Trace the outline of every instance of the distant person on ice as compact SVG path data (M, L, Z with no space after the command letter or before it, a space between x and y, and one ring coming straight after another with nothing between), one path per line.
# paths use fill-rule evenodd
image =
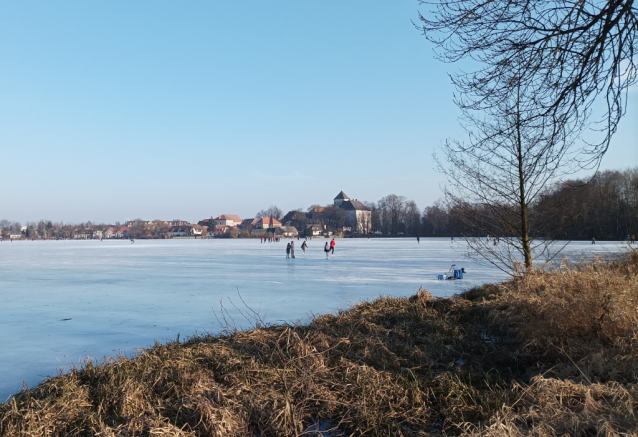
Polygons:
M325 253L326 255L326 259L330 258L329 257L330 249L331 251L330 244L327 242L326 241L324 248Z
M330 243L330 248L332 252L332 255L334 255L334 250L336 243L334 239L334 237Z
M290 258L291 247L290 243L288 243L286 249L286 257L287 259Z
M595 237L592 237L592 243L590 244L596 244L596 240Z
M291 241L290 245L291 251L291 258L295 259L294 250L294 241L295 240Z
M306 241L304 241L301 246L303 253L303 255L305 255L305 251L307 247L307 245Z

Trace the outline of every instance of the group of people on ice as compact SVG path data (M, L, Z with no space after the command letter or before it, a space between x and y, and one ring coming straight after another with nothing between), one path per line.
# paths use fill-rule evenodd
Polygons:
M493 243L494 246L498 246L500 241L500 238L496 236L493 236L487 235L487 241L489 244L490 240L494 242Z
M627 243L628 244L635 244L635 234L630 235L632 236L628 235L627 236L625 240ZM596 244L596 238L592 236L592 240L591 244Z
M281 238L279 237L262 237L264 236L260 237L261 243L268 242L280 242Z
M334 256L334 250L336 243L333 238L330 242L326 242L324 247L324 251L326 255L326 259L328 259L331 252ZM287 244L286 249L286 257L287 259L291 258L295 259L295 254L294 252L295 248L294 244L294 240ZM304 256L306 253L306 249L308 246L305 240L302 243L301 247Z

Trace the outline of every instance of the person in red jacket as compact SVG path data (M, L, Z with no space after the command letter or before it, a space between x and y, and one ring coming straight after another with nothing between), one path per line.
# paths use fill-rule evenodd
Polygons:
M334 237L330 243L330 247L332 254L333 256L334 254L334 250L336 243L334 239Z

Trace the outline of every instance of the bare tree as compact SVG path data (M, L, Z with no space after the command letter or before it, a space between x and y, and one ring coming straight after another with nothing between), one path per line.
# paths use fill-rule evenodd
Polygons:
M147 227L146 222L139 218L129 222L129 232L130 238L135 239L139 239L147 237L148 231Z
M161 220L156 219L148 223L145 227L148 235L149 235L153 238L157 238L165 234L169 230L170 226L167 225Z
M421 215L417 205L413 200L411 200L405 203L404 215L405 233L411 235L416 236L420 236L420 227Z
M421 231L423 236L436 237L455 235L461 235L452 229L451 230L450 215L447 206L440 198L433 205L427 207L423 210L421 224Z
M522 114L533 119L551 119L560 131L578 134L588 127L593 104L600 95L605 100L606 110L596 122L595 129L602 136L583 144L577 159L582 166L596 166L606 151L619 121L625 112L628 88L637 80L635 52L637 48L638 12L633 0L423 0L419 3L433 6L431 13L420 16L421 22L419 26L428 40L436 44L438 58L450 63L467 58L480 62L475 70L452 75L453 82L460 92L457 102L463 109L480 110L495 108L509 100L514 87L520 88L524 106L535 106L535 111Z
M1 219L3 220L0 220L0 239L4 239L9 237L8 236L10 232L11 226L11 222L5 219Z
M387 233L398 234L400 223L404 213L406 203L406 197L392 194L391 194L378 201L378 207L381 211L380 215L384 231Z
M283 214L283 211L276 206L275 205L271 205L270 207L265 210L261 210L256 214L256 218L273 218L278 220L282 218Z
M17 233L21 233L21 230L22 226L20 222L14 222L11 226L10 230L17 234Z
M3 220L0 220L0 239L6 239L9 237L11 226L11 222L5 219L1 219Z
M515 261L522 258L526 271L533 268L533 260L542 257L547 260L556 255L558 251L551 252L551 241L544 229L535 229L535 237L530 234L530 207L551 182L575 169L570 155L574 141L573 133L551 123L552 117L536 117L528 116L535 108L523 107L524 101L517 86L513 95L481 118L473 117L465 110L464 125L468 132L468 142L449 141L443 146L446 162L437 161L442 172L446 174L450 185L446 191L446 195L458 218L466 225L464 235L469 245L480 258L496 265L505 271L510 271ZM475 238L477 234L491 234L500 237L499 245L486 246L484 240Z
M39 235L44 238L47 238L47 231L46 224L44 220L40 220L40 221L37 226L37 230Z

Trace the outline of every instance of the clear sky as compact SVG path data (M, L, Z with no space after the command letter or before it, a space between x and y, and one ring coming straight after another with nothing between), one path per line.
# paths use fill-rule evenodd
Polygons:
M442 177L435 172L432 154L446 138L462 138L447 73L458 67L435 61L430 45L413 26L419 6L416 0L282 1L59 1L55 2L4 0L0 4L0 217L23 222L35 220L113 222L136 218L197 220L226 212L249 217L274 203L284 210L329 203L341 189L354 199L376 201L389 193L404 195L424 208L441 196ZM638 91L630 94L629 109L602 167L616 169L638 165Z

